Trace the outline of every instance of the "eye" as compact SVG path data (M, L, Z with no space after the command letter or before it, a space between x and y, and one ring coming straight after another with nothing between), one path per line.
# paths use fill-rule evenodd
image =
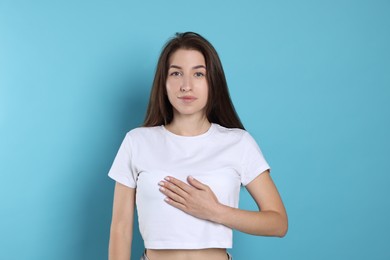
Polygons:
M205 74L201 72L197 72L193 75L197 78L200 78L205 76Z
M174 71L169 74L171 76L177 77L182 75L182 73L178 71Z

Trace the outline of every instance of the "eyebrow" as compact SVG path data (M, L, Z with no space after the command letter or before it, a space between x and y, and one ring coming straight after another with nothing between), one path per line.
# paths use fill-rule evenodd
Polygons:
M202 68L206 69L206 66L202 65L198 65L191 68L193 69L197 69ZM172 68L181 69L183 68L177 65L170 65L169 68Z

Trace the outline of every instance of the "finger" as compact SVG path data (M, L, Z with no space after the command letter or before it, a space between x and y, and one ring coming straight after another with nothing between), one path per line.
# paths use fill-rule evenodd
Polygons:
M178 187L184 191L188 193L191 191L192 187L182 181L170 176L168 176L164 178L167 182L171 183Z
M169 198L165 198L164 201L168 203L168 204L185 212L187 212L186 209L187 211L187 207L184 205L173 200Z
M159 190L170 199L176 202L183 204L186 202L185 199L176 193L171 191L172 190L167 189L164 187L160 187Z
M158 184L166 189L171 191L171 192L175 193L180 196L184 198L188 195L188 193L175 184L167 181L160 181Z
M202 190L204 190L208 188L208 186L197 180L191 176L187 176L189 177L187 178L189 183L196 188Z

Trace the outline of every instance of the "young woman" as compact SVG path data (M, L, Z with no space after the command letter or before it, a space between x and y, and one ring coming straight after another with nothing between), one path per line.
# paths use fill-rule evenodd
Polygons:
M220 260L233 259L225 250L232 247L232 229L259 236L276 236L283 237L287 231L287 215L281 199L269 173L269 167L255 141L244 129L231 101L221 63L216 51L208 41L198 34L191 32L178 34L165 45L158 62L145 121L143 126L127 133L108 175L116 181L114 197L109 249L109 260L129 259L131 254L132 231L135 205L137 205L139 225L146 249L141 259L158 260ZM240 185L244 185L259 207L259 211L250 211L238 209L238 200Z

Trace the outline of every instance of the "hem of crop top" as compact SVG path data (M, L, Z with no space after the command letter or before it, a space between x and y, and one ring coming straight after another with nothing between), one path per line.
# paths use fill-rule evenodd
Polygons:
M171 241L144 241L144 245L146 249L195 249L216 248L232 248L232 242L228 241L220 242L222 241L209 241L205 243L178 243L176 240L175 242Z

